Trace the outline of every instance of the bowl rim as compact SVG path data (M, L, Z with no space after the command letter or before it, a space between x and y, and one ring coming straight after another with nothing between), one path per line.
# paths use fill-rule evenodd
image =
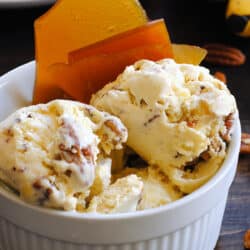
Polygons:
M199 188L191 193L177 200L165 205L159 207L133 212L108 214L90 213L81 213L74 211L66 211L36 206L36 205L29 204L22 200L17 196L11 193L0 186L0 196L3 196L4 198L13 202L17 205L31 209L36 212L41 213L45 215L57 217L67 217L72 220L84 220L105 221L124 220L143 217L153 216L156 214L165 213L169 211L174 210L183 206L194 200L198 199L202 196L206 194L210 189L218 184L231 170L230 165L234 160L235 154L238 154L240 147L241 129L239 117L237 112L235 122L233 128L232 139L228 148L226 157L223 162L220 168L213 177L204 184ZM35 67L35 61L31 61L15 68L2 75L0 78L0 92L3 87L11 83L7 81L9 77L13 74Z

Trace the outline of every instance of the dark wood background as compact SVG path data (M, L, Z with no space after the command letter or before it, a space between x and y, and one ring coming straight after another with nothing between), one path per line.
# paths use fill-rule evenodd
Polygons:
M250 39L240 38L233 35L228 31L224 19L226 2L222 0L203 0L199 1L191 0L141 0L151 19L164 17L166 22L173 42L180 43L186 43L198 45L203 45L207 43L218 42L234 46L240 48L248 57L245 65L238 67L214 67L207 65L213 72L217 70L222 71L227 74L228 82L228 86L237 99L243 131L250 133ZM0 9L0 75L17 66L34 59L33 20L47 10L49 6L44 7L20 9ZM233 184L231 188L222 227L221 234L217 245L216 250L243 250L243 237L244 233L250 226L250 156L240 156L237 174Z

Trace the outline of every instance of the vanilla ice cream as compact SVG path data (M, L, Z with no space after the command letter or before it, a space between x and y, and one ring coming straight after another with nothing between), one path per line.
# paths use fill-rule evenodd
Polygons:
M22 108L0 123L0 179L11 188L17 191L22 199L30 203L53 208L92 213L117 213L148 209L164 205L174 201L195 190L212 177L220 167L225 157L231 136L233 121L237 113L235 100L224 83L214 77L203 67L185 64L178 64L169 58L158 62L142 60L129 67L113 82L108 84L92 97L91 103L93 106L65 100L56 100L49 103ZM134 164L128 165L132 158Z
M87 211L94 213L106 213L104 214L115 213L132 212L136 211L142 193L143 187L143 183L137 175L132 174L122 178L117 179L117 181L111 185L98 196L95 196L91 201Z
M209 179L218 169L222 163L226 153L226 147L230 137L232 121L237 111L235 100L224 83L214 77L203 67L185 64L178 64L169 58L158 62L142 60L129 67L113 82L107 85L92 97L91 104L97 108L119 117L128 129L128 140L127 145L130 147L151 165L156 165L167 175L171 182L179 187L182 192L189 193L196 189Z
M183 197L183 193L179 190L177 186L173 185L166 175L156 166L150 166L143 168L126 168L117 174L112 176L115 181L120 178L125 177L129 175L134 174L141 178L143 185L143 189L139 203L136 210L143 210L151 208L159 207L160 206L165 205L178 199Z
M17 111L0 124L0 179L19 193L22 199L33 204L38 204L43 206L68 210L85 210L85 200L91 191L95 194L103 191L104 188L109 185L111 161L108 157L113 149L121 149L122 143L126 141L127 137L127 130L119 119L104 112L100 112L91 106L71 101L56 100L46 104L42 104L23 108ZM100 180L103 176L104 180ZM91 189L94 182L94 187Z
M95 169L95 178L93 183L91 187L90 188L90 195L88 198L89 201L94 196L98 195L104 191L110 184L111 180L111 169L112 159L110 158L105 158L107 159L102 159L97 162Z

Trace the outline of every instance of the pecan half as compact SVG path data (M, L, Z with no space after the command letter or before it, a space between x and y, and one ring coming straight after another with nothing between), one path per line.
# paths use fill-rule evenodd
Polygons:
M246 133L242 133L241 139L241 143L240 152L242 154L250 154L250 134Z
M214 65L229 66L239 66L245 63L246 58L245 56L239 49L222 44L217 43L213 43L211 44L207 44L203 46L207 51L208 52L206 57L203 61Z

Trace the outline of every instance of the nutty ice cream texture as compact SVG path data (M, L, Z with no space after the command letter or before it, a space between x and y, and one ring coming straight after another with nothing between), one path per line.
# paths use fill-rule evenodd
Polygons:
M233 121L237 113L236 102L224 83L212 76L206 68L187 64L177 64L171 59L165 59L157 62L142 60L127 68L115 81L108 84L92 97L91 104L97 108L119 117L128 129L128 138L127 145L131 148L149 164L158 166L161 170L170 180L174 184L184 193L190 193L199 187L215 174L225 158L227 145L230 139Z
M104 172L107 171L105 183L109 185L111 160L108 160L110 152L115 149L120 149L127 138L127 130L119 119L104 112L100 112L91 106L70 101L57 100L49 103L23 108L17 111L0 124L0 145L1 149L0 154L1 161L0 166L0 178L8 185L20 193L21 198L31 203L56 208L68 210L76 209L81 211L85 209L86 199L90 193L90 188L94 182L95 176L96 166Z
M56 100L49 103L23 108L17 111L0 124L0 179L19 193L22 199L30 203L52 208L92 213L115 213L130 212L158 207L174 201L195 190L208 181L220 167L226 155L237 111L235 100L224 83L214 77L203 67L186 64L177 64L171 59L165 59L157 62L142 60L126 68L115 81L108 84L93 96L90 105L82 104L74 101ZM127 166L131 156L141 162L142 166Z

